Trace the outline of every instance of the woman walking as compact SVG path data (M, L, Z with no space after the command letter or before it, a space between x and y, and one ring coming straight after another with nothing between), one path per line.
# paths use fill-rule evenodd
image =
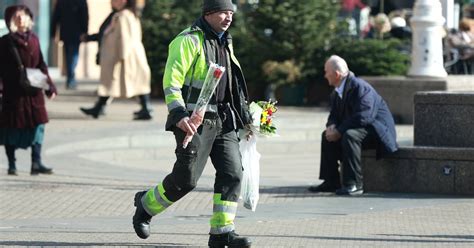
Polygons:
M110 97L121 98L129 98L138 96L142 108L139 111L134 113L134 120L152 120L149 96L151 90L150 81L151 74L142 42L142 31L140 21L136 14L136 0L111 0L113 10L116 11L110 22L103 32L101 40L100 53L100 61L101 73L100 78L101 84L98 89L99 98L92 108L80 108L84 114L97 118L104 113L104 109Z

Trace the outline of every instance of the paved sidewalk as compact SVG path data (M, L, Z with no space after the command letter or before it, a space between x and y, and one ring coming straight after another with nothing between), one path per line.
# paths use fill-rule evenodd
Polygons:
M166 108L163 102L153 101L155 118L151 121L132 121L132 113L140 107L134 100L117 100L107 107L107 116L96 120L85 117L79 111L80 106L92 106L96 99L94 92L97 82L80 82L78 91L62 91L63 85L59 84L61 94L56 100L47 102L51 121L46 127L46 132L43 157L46 164L54 168L55 174L48 176L29 176L30 151L17 150L19 177L6 176L6 156L1 152L0 161L3 168L0 173L0 246L62 247L66 246L153 247L206 247L209 227L208 220L212 213L212 190L214 170L210 163L206 168L197 189L152 221L152 236L146 240L139 239L134 233L131 222L134 209L132 200L135 192L153 186L171 170L174 159L174 139L171 133L164 131ZM280 107L276 122L281 137L259 140L258 149L262 155L260 199L256 213L239 206L236 224L238 233L252 238L254 247L474 247L474 199L466 197L408 194L367 193L360 197L337 197L333 194L312 194L305 189L311 184L318 182L320 134L328 114L325 109ZM411 144L413 126L397 126L399 143Z

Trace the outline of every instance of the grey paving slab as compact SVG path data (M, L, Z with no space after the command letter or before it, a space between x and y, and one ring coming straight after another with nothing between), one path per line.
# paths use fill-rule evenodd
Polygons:
M159 101L153 102L155 117L152 121L140 122L132 121L132 114L139 106L132 100L115 100L107 109L107 117L96 120L85 117L78 110L80 106L91 106L95 100L93 92L94 82L79 85L79 92L59 92L64 94L47 104L51 120L47 126L43 157L46 163L54 168L55 174L48 176L29 176L30 156L29 151L17 151L20 176L6 176L6 157L0 153L0 163L3 167L0 176L0 247L206 247L212 206L212 190L214 170L209 163L196 189L152 221L152 236L145 241L136 237L131 226L131 218L134 210L132 199L135 192L153 186L171 170L174 159L174 140L172 134L163 130L166 114L165 104ZM260 200L255 213L240 206L236 222L238 233L251 237L255 247L474 247L474 198L437 195L369 193L359 197L337 197L332 194L313 194L305 190L310 184L318 183L320 136L328 111L321 108L297 108L281 107L277 115L280 138L259 139L258 150L262 155ZM413 137L412 125L397 126L399 143L411 144Z

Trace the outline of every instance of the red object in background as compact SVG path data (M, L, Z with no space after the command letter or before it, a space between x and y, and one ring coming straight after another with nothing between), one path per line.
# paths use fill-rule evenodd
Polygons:
M346 11L349 12L352 12L357 6L359 9L363 9L365 6L366 5L362 3L361 0L343 0L342 4L342 8Z

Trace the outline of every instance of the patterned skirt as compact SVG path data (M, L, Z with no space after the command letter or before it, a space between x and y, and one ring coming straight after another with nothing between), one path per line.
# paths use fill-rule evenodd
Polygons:
M35 143L42 144L44 137L45 125L41 124L34 128L0 128L0 145L9 145L14 146L17 148L27 149L28 148Z

